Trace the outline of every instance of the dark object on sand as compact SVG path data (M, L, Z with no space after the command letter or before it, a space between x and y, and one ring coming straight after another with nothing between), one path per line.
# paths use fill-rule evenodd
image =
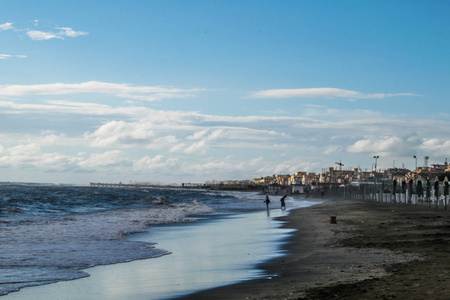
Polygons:
M423 197L423 189L422 182L420 179L417 183L416 192L418 196L419 197Z
M329 219L329 223L332 224L337 224L337 220L336 216L330 216Z

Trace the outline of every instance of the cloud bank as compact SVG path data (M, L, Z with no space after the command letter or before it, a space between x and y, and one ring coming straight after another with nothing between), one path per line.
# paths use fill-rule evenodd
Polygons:
M384 162L389 168L393 161L411 163L413 155L428 155L434 158L444 159L450 150L450 143L447 138L448 122L436 120L402 119L398 117L359 112L350 120L334 117L348 114L345 110L323 110L324 120L300 117L231 116L201 113L190 111L173 111L155 110L144 107L113 107L102 104L53 100L38 104L0 102L0 114L7 115L8 120L18 119L16 125L25 118L21 114L29 114L39 119L48 119L48 123L41 126L55 130L37 134L27 127L26 132L21 134L0 134L0 167L33 171L38 170L51 173L78 174L92 174L93 178L101 174L127 174L131 178L145 178L149 176L176 181L180 178L193 178L189 180L234 179L245 179L272 174L294 173L298 171L312 171L341 160L349 167L358 167L361 162L365 162L374 155L380 155L380 167ZM74 133L60 128L66 120L77 120L77 129ZM80 181L88 179L80 176ZM84 120L91 122L83 125Z

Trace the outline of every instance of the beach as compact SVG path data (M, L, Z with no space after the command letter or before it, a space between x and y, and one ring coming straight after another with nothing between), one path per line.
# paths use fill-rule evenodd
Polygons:
M441 208L431 208L426 204L412 205L353 200L287 198L288 211L281 210L274 202L267 213L262 204L263 194L206 193L196 191L187 195L199 197L218 208L233 207L243 202L239 211L207 216L197 215L198 222L163 223L152 225L148 230L117 241L125 245L140 245L165 256L135 260L127 249L129 259L123 263L102 265L80 270L89 276L81 279L71 278L54 283L25 288L20 291L5 295L4 299L146 299L448 299L450 272L449 258L450 240L448 233L450 227L449 212ZM93 216L89 213L53 220L43 219L67 233L69 226L76 227L78 218ZM159 216L164 211L165 221L168 216L177 217L179 208L186 209L191 206L171 204L155 211ZM103 219L104 212L96 213L100 225L126 213L121 209L109 211ZM142 220L142 210L133 211L135 220ZM9 222L34 229L39 228L26 222L17 223ZM161 190L156 193L175 193L176 199L180 197L179 192ZM243 209L254 205L261 207L256 211ZM189 203L198 211L200 203ZM101 226L94 231L103 233ZM118 259L116 253L110 257ZM65 248L59 247L61 254Z
M299 229L288 239L289 243L284 246L288 254L260 266L273 276L195 293L181 299L449 299L450 289L448 282L450 278L450 238L448 234L450 227L449 212L442 209L429 208L427 204L411 205L350 200L325 200L322 204L294 211L288 216L281 218L287 222L285 227ZM329 216L336 216L336 224L330 224Z
M1 257L2 266L10 266L0 272L1 286L8 294L1 299L34 300L63 299L79 300L86 299L132 299L136 300L161 299L171 299L199 291L268 276L264 269L258 268L261 263L285 255L285 250L281 248L294 229L282 228L285 222L278 219L296 208L311 206L318 202L305 201L303 197L290 197L286 198L287 210L281 210L274 199L269 212L263 202L265 195L259 193L165 189L137 190L125 188L76 188L32 187L46 205L43 211L35 200L22 205L25 212L7 216L2 220L3 250L8 256ZM55 206L66 209L61 216L48 215ZM28 187L13 188L14 195L31 191ZM93 202L106 208L96 212L88 205ZM69 203L84 197L80 205L74 206ZM29 216L26 211L40 212L39 216ZM118 199L115 204L109 199ZM103 242L106 236L108 243Z

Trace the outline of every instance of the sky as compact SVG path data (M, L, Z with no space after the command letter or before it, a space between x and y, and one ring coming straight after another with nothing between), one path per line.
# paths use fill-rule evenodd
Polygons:
M227 0L196 1L192 0L100 0L96 1L0 0L0 181L86 184L92 182L204 183L209 181L250 179L278 174L293 174L298 171L319 172L342 161L343 169L373 170L377 155L377 168L405 167L411 169L424 164L424 156L430 156L429 164L444 163L450 153L450 1L378 0L353 1Z

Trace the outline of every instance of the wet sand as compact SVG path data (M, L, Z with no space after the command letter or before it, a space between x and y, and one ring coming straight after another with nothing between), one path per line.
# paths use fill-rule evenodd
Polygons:
M285 227L297 229L285 247L289 254L283 257L274 259L260 266L274 276L199 292L181 299L356 299L450 299L450 225L449 212L420 204L416 206L401 204L380 203L354 200L329 200L322 204L304 209L293 210L290 215L283 218L288 221ZM329 216L336 216L337 224L330 224Z
M263 271L253 267L260 262L282 256L283 252L280 249L280 243L287 238L292 230L281 228L282 222L268 217L265 209L259 212L218 216L211 218L206 218L198 222L157 225L151 227L149 231L129 236L128 240L150 242L157 242L157 248L169 250L171 254L160 257L110 265L98 266L83 270L91 276L85 278L28 288L0 297L6 300L51 300L55 299L74 300L94 299L99 300L118 300L129 299L138 300L161 299L172 299L178 296L209 288L243 281L264 276ZM287 215L287 212L274 208L271 212L272 217Z

